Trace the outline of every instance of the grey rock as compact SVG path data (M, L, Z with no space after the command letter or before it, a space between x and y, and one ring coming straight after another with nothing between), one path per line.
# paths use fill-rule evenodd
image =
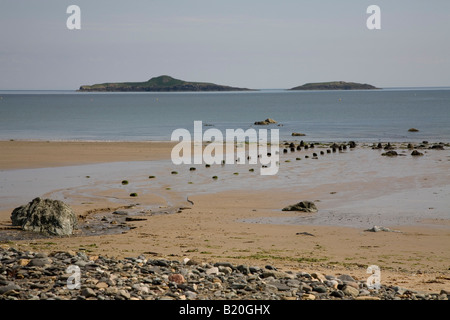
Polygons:
M7 294L11 291L16 291L21 290L21 287L18 285L14 283L10 283L10 284L3 286L0 287L0 294Z
M207 269L205 273L208 275L215 275L219 273L219 268L217 267L212 267L208 269Z
M85 288L81 290L81 295L87 298L91 297L95 297L96 295L96 294L94 290L90 288Z
M312 287L307 284L303 283L300 285L300 289L305 292L308 293L312 291L313 290Z
M197 293L190 291L186 291L185 294L186 298L190 300L193 300L197 298Z
M218 268L220 273L221 272L227 275L232 273L233 272L232 268L228 267L219 266Z
M118 295L126 299L130 299L131 297L130 293L126 290L119 290L118 293Z
M282 211L297 211L314 213L318 211L316 205L311 201L302 201L298 203L293 205L290 205L282 209Z
M335 290L337 291L332 291L330 294L330 296L340 298L342 298L346 295L340 290Z
M359 290L351 286L346 285L342 291L345 293L343 294L354 296L352 297L357 297L359 294Z
M286 285L290 286L291 287L298 288L300 285L300 281L298 280L292 279L290 279L286 281Z
M338 279L342 281L347 281L356 282L356 280L352 277L351 276L346 274L343 274L339 276Z
M271 282L270 285L272 285L276 287L278 291L287 291L291 290L291 287L283 283L277 282Z
M240 265L236 267L236 269L245 275L248 275L250 272L249 267L245 265Z
M382 156L387 156L389 157L398 156L398 153L396 151L392 150L388 151L386 153L382 153Z
M326 293L328 291L326 287L323 285L320 285L313 287L313 291L320 293Z
M218 262L214 264L214 267L229 267L233 269L234 268L232 264L228 262Z
M120 215L126 215L130 214L126 211L118 210L116 211L114 211L113 214Z
M238 290L239 289L244 289L247 285L244 283L232 283L231 286L231 288Z
M12 224L15 226L20 226L24 230L44 233L45 234L62 236L65 235L72 235L74 230L78 227L78 222L75 214L69 206L63 202L58 200L42 199L40 197L36 198L26 205L14 209L11 215Z
M261 271L261 268L257 266L250 266L249 269L250 272L253 273L257 273Z
M31 266L39 267L43 267L51 264L53 262L50 259L46 258L35 258L30 261L28 265Z
M368 296L370 295L370 291L369 291L365 289L360 289L359 296Z

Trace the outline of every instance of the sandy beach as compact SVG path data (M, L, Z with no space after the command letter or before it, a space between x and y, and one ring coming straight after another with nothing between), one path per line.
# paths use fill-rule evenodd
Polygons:
M1 203L0 210L0 225L4 230L11 225L10 216L13 209L30 201L36 196L57 198L71 205L83 222L95 214L106 215L113 220L115 210L128 210L129 216L142 219L126 223L129 228L122 233L93 235L87 234L42 239L2 240L3 245L17 246L24 250L51 252L61 250L84 251L92 255L119 257L145 255L180 260L186 257L204 262L227 261L264 267L269 264L283 270L319 271L325 274L350 274L361 280L367 278L366 268L370 265L379 265L383 283L429 292L450 291L450 179L450 152L448 146L443 150L422 149L423 156L413 158L406 144L396 143L397 157L381 157L382 150L372 150L371 144L360 144L353 150L320 155L312 160L312 152L326 151L327 147L318 145L314 148L280 155L280 171L278 175L265 177L249 172L249 166L196 166L197 171L190 171L188 165L174 166L169 159L173 142L59 142L1 141L0 146ZM281 208L303 200L315 201L319 213L282 212ZM364 231L376 225L388 228L396 232L374 232ZM126 178L130 183L126 187L119 183ZM138 198L129 197L130 192L138 192ZM216 182L210 178L215 175L219 176Z

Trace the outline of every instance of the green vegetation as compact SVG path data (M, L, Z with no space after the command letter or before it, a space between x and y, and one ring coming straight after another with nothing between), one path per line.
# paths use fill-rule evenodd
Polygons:
M136 197L139 195L136 193L130 193L130 197Z
M154 179L156 177L152 175L151 176L150 174L149 179Z
M129 182L126 180L124 180L120 183L122 183L122 185L128 185Z

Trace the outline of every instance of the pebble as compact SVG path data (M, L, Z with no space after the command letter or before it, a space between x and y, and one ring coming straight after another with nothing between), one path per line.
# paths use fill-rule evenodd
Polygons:
M120 260L101 256L88 256L83 252L56 252L48 255L44 253L22 252L13 248L0 247L0 300L75 300L79 299L116 300L206 300L210 299L277 300L335 300L339 299L372 300L449 300L450 292L443 290L436 293L422 293L396 286L381 285L379 290L368 290L364 280L360 282L350 275L342 275L338 277L317 272L313 273L282 271L271 265L263 267L257 266L235 265L229 262L205 263L191 263L187 258L180 262L163 259L147 259L142 254L136 258L131 257ZM72 275L65 272L70 265L77 265L80 270L81 289L69 289L66 284Z
M346 285L344 289L342 290L344 294L354 296L352 297L357 297L359 294L359 290L355 288L352 286Z

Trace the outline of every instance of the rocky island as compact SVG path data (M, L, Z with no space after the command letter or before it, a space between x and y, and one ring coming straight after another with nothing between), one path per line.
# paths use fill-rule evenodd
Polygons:
M163 74L162 76L154 77L145 82L134 82L112 83L106 83L90 85L83 85L79 88L78 92L176 92L199 91L251 91L251 89L219 85L213 83L195 82L190 82L173 78Z
M337 81L332 82L309 83L303 85L292 88L289 90L358 90L379 89L374 86L368 84L364 84L351 82Z

